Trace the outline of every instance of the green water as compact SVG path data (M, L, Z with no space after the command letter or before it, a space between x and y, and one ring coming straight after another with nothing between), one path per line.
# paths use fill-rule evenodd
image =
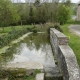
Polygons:
M32 64L36 63L39 63L43 66L44 70L46 73L46 78L47 78L46 80L51 77L52 79L53 80L53 77L59 76L57 77L61 76L59 70L55 64L55 63L52 50L51 47L49 39L50 41L50 39L48 34L44 33L40 33L36 34L31 34L28 36L22 41L13 45L12 46L12 47L7 50L6 53L4 53L0 54L0 67L1 69L3 64L5 67L5 69L7 65L10 64L11 64L10 67L12 67L15 65L11 65L16 63L16 66L19 62L19 66L17 68L19 67L19 69L23 67L22 66L25 66L21 64L24 63L25 63L26 67L27 65L27 63L34 63ZM36 77L32 76L28 78L28 77L24 79L25 78L16 78L10 74L7 76L12 76L8 79L11 80L34 80L35 78ZM34 65L37 66L36 64ZM16 70L15 73L16 75ZM32 67L34 67L33 65ZM57 80L56 78L55 80Z
M22 41L16 44L15 44L10 48L6 51L7 52L0 55L0 63L3 64L7 65L7 63L20 63L21 61L21 63L25 62L23 63L28 62L37 62L41 63L44 67L54 67L55 65L52 51L51 46L49 40L49 35L44 33L41 33L37 34L31 34Z

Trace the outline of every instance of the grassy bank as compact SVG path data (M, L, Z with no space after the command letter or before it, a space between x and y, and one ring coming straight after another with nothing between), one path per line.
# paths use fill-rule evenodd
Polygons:
M14 26L4 27L4 31L2 26L1 28L0 26L0 34L3 33L7 33L14 30L21 30L25 28L29 28L28 27L30 28L34 26L31 25L25 25L21 26Z
M64 24L66 25L62 25L61 27L63 31L63 33L69 37L70 37L69 42L70 47L72 48L76 56L79 66L80 66L80 37L70 32L68 28L70 25L71 24Z

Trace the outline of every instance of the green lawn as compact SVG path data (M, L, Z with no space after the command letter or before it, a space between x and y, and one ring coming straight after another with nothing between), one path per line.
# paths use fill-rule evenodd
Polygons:
M74 34L69 31L68 26L70 26L70 24L64 24L66 25L62 25L61 27L63 31L64 34L68 36L70 36L69 43L70 46L73 50L76 56L79 66L80 66L80 37Z
M16 30L20 30L24 28L32 27L32 25L25 25L21 26L14 26L4 27L4 31L3 32L3 28L0 27L0 33L7 33L13 30L14 29Z
M6 33L0 33L0 36L8 34Z

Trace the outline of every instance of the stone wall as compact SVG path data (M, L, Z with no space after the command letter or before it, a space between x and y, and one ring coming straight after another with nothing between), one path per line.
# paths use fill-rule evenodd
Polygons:
M51 28L50 31L50 39L52 46L52 47L57 58L61 73L62 73L63 77L64 80L80 80L79 77L79 67L77 63L76 57L72 49L69 47L68 42L69 41L68 37L64 35L64 34L53 28Z

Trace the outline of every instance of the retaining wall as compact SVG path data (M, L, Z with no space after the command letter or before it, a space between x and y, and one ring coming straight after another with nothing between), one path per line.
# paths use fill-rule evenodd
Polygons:
M64 80L80 80L79 77L79 67L77 63L76 57L73 51L69 46L68 44L69 40L67 36L65 36L65 35L54 28L51 28L50 31L50 39L52 47L57 58L61 73L62 73L63 77Z

